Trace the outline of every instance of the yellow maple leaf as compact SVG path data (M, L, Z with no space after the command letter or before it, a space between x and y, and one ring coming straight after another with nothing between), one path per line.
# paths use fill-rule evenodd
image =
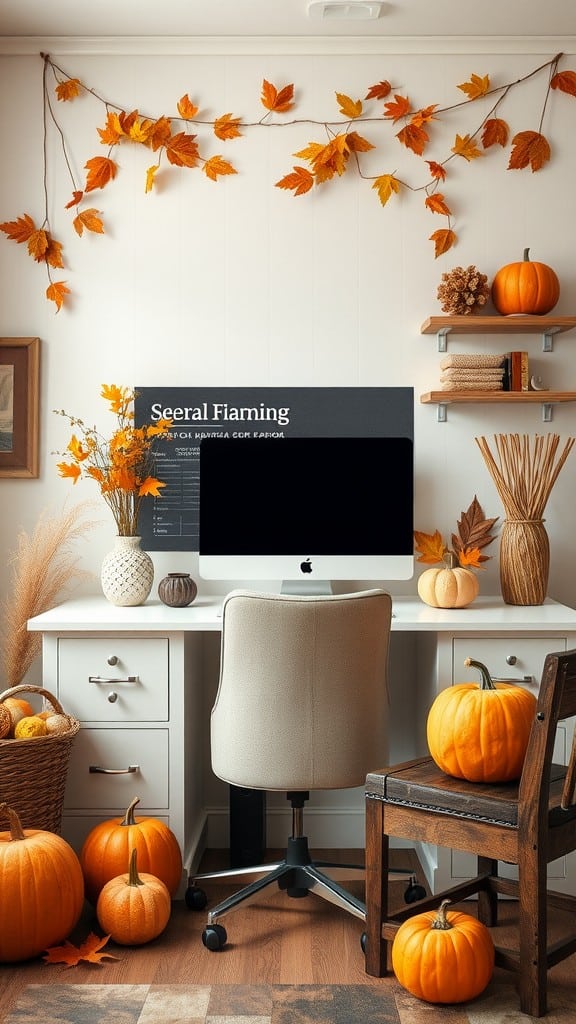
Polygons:
M204 172L209 179L216 181L219 175L228 175L237 173L234 167L229 162L225 160L219 155L216 155L205 161L203 168Z
M70 293L70 289L66 286L66 282L61 281L57 282L52 282L46 290L46 298L56 304L57 308L57 312L61 309L65 301L65 295Z
M387 174L377 177L373 183L372 188L377 191L380 201L383 206L387 203L394 193L398 193L400 189L400 182L392 175Z
M73 224L75 230L79 236L82 236L84 229L97 233L104 233L103 223L99 215L99 211L93 208L80 211L74 219Z
M146 174L146 178L145 193L149 193L154 188L155 178L156 174L159 169L159 165L151 165L147 170Z
M59 101L70 101L74 99L79 95L81 84L79 80L75 78L71 78L64 82L59 82L55 90L57 97Z
M179 113L182 118L186 120L191 120L197 116L199 108L189 99L188 94L184 94L178 102L177 107Z
M348 95L336 92L336 96L339 106L339 111L346 117L350 119L354 119L361 116L363 109L362 100L353 101Z
M280 113L287 112L293 105L294 87L292 83L279 90L271 83L264 79L262 85L261 102L266 109Z
M293 171L275 183L275 187L293 191L295 196L302 195L310 191L314 183L314 178L310 171L306 168L298 166L294 166Z
M429 534L414 530L414 538L416 550L420 554L416 561L431 564L435 564L444 560L447 548L439 531L437 529L433 534Z
M121 123L120 117L118 113L109 111L107 115L107 120L104 128L97 128L102 144L111 146L116 145L125 134L124 130Z
M438 229L428 238L435 243L435 258L437 258L453 247L456 242L457 237L453 230L449 229Z
M462 136L457 134L454 146L453 146L451 151L469 161L477 158L483 155L481 151L478 148L474 139L468 135Z
M230 112L221 116L215 120L213 126L214 134L221 140L226 141L238 137L242 134L239 129L241 118L233 118Z
M470 80L459 85L457 87L467 95L470 100L476 99L486 95L490 88L490 79L488 75L481 77L472 73Z

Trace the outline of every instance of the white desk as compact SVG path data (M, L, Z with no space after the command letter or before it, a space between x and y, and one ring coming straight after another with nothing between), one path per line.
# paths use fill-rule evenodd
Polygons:
M209 771L208 716L217 683L217 651L222 599L199 598L188 608L174 609L152 600L137 608L116 608L100 596L70 600L29 621L28 627L43 634L43 683L83 725L73 749L66 796L64 834L77 848L96 821L121 814L135 794L142 798L138 811L165 819L180 840L186 867L194 869L204 845L226 845L227 820L226 795ZM546 652L576 647L576 611L550 600L538 607L505 606L498 597L479 597L468 609L456 610L431 609L417 598L399 597L393 603L390 673L391 704L390 759L395 761L425 750L425 719L436 690L465 678L463 664L466 655L487 663L494 676L515 678L536 689ZM306 817L316 847L363 846L363 795L350 790L345 795L315 795ZM428 869L431 877L444 884L464 870L455 858L441 852ZM289 830L284 802L269 814L269 845L282 845ZM576 891L576 879L567 876L565 886ZM576 876L576 872L562 864L563 873Z

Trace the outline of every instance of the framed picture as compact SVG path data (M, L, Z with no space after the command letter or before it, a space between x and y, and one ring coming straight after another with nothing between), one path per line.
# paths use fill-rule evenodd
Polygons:
M39 384L40 338L0 338L0 477L33 478L38 477Z

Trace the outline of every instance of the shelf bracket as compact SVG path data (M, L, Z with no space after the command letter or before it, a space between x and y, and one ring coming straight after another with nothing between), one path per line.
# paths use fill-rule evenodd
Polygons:
M437 422L442 423L447 422L447 403L437 403Z
M437 334L437 351L442 353L447 351L447 336L451 331L451 327L443 327L438 329Z
M542 422L551 422L553 418L553 404L549 402L544 402L541 407L542 413Z
M550 327L543 332L542 339L542 352L549 352L553 351L553 338L555 334L559 332L559 328Z

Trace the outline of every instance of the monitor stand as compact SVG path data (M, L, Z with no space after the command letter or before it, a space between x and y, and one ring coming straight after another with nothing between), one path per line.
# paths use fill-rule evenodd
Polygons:
M312 596L324 596L333 594L333 590L331 581L327 581L306 579L300 580L283 580L280 589L281 594L289 595Z

